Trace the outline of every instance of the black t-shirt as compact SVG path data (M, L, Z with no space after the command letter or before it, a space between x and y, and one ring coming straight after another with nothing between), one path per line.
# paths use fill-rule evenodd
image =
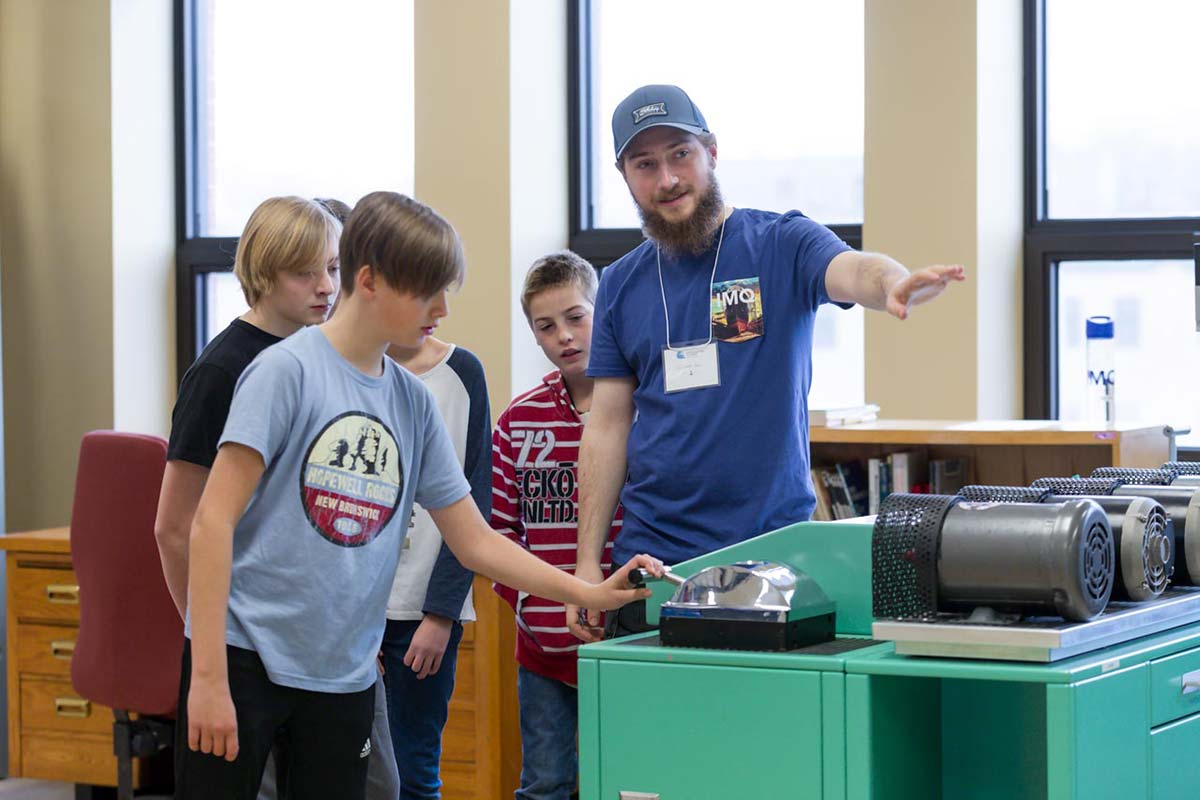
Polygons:
M184 375L173 412L167 459L185 461L211 469L226 421L237 381L241 374L260 352L281 339L240 319L236 319L212 340Z

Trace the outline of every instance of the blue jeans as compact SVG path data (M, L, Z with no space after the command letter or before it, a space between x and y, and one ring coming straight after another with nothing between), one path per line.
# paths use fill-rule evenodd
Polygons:
M442 732L448 716L448 704L453 692L458 648L463 630L459 622L453 624L450 638L438 672L420 681L403 660L420 621L388 620L382 644L388 714L393 748L400 777L400 800L436 800L441 797L441 783L439 771Z
M518 690L522 752L521 787L515 794L515 800L567 800L575 795L578 770L577 729L577 688L519 667L518 676Z

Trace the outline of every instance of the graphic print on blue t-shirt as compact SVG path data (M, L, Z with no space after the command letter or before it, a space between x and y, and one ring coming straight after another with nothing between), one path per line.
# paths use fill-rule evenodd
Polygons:
M322 429L307 450L301 473L301 499L307 516L314 529L329 542L345 547L357 547L370 543L390 520L400 502L403 484L397 444L393 434L379 418L365 412L353 411L338 415Z
M764 318L759 276L717 282L712 285L711 309L712 323L712 335L715 340L730 343L738 343L762 336L764 332Z

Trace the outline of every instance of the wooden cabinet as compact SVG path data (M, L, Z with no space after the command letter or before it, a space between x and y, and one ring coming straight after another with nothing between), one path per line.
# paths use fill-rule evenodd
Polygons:
M925 449L931 458L969 458L970 484L1026 486L1039 477L1086 475L1099 466L1158 467L1170 458L1170 432L1163 426L1119 426L1108 429L1050 420L982 421L883 420L844 427L810 427L811 456L814 467L853 460L863 460L898 451Z
M7 550L7 605L9 772L13 776L109 786L116 785L116 763L112 741L113 710L81 698L71 686L70 664L79 625L79 590L70 559L68 528L0 536L0 549ZM141 786L146 776L145 764L135 759L135 786Z
M521 753L518 706L516 693L515 620L510 608L493 592L490 580L477 577L474 586L474 600L477 622L466 624L459 650L455 688L444 733L441 767L442 795L447 800L487 800L512 796L519 784Z

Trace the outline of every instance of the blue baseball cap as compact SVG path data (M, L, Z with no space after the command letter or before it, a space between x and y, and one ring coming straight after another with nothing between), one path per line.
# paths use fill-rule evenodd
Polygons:
M706 121L700 111L681 88L670 85L647 85L635 90L619 104L613 114L612 121L616 158L619 161L624 150L639 133L652 127L665 126L677 128L697 135L709 132Z

